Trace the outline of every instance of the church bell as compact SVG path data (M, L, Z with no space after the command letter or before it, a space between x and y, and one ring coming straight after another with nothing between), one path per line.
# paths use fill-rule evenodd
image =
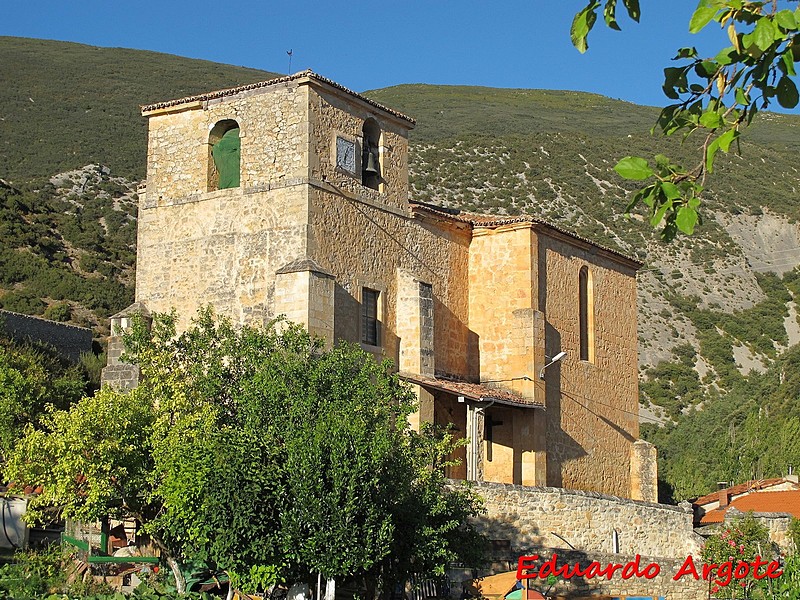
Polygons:
M377 162L374 153L370 147L367 154L367 161L366 166L364 170L367 173L376 175L380 174L377 168Z

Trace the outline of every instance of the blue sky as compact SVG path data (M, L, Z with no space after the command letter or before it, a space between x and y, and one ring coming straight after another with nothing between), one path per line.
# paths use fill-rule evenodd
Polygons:
M405 83L463 84L497 87L563 89L593 92L641 104L658 105L666 102L661 91L662 73L679 46L695 45L711 52L725 41L713 45L710 40L725 38L715 25L701 37L688 34L688 21L696 2L692 0L642 0L642 21L638 26L622 16L622 32L611 32L599 22L590 38L590 51L582 56L570 45L569 28L573 14L583 6L585 0L541 1L507 1L385 0L337 2L302 0L259 0L130 2L126 0L31 1L6 0L0 25L0 35L53 39L102 46L144 49L279 72L289 71L288 50L292 49L292 72L308 68L358 91Z

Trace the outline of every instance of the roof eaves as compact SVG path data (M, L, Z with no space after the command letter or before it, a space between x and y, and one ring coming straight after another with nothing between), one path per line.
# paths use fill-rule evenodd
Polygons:
M537 226L554 231L571 239L576 240L631 263L637 269L641 268L644 263L617 250L604 246L543 219L529 215L523 215L512 217L497 217L463 212L411 200L412 210L416 209L426 212L435 214L443 218L468 223L474 228L493 228L521 223L529 223L533 226Z
M141 106L141 112L145 116L153 112L188 104L203 102L262 88L265 88L290 82L305 79L313 80L327 85L354 97L378 109L405 121L413 126L417 123L413 118L370 99L310 70L306 70L298 73L260 82L208 92L201 94Z
M520 408L544 408L544 406L510 391L497 389L477 383L429 377L401 371L398 376L405 381L424 387L441 391L475 401L495 403Z

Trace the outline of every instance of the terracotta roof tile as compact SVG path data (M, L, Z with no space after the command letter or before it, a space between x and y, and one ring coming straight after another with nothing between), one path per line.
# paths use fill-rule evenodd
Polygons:
M511 391L483 384L450 379L423 376L416 374L402 372L398 375L404 380L424 387L447 392L457 396L463 396L471 400L486 401L494 401L499 404L527 408L544 408L542 405Z
M734 508L745 513L752 511L756 513L788 513L800 519L800 489L796 490L770 491L759 491L734 499L727 507L713 510L703 516L700 522L704 525L723 522L727 509Z
M413 118L393 109L387 107L341 85L310 70L301 72L265 81L224 89L187 97L141 106L142 114L149 112L189 103L216 99L248 91L277 85L306 78L312 79L342 91L360 100L396 117L406 121L413 126L416 122Z
M759 490L785 482L785 478L774 478L770 479L753 480L710 493L697 499L693 503L696 507L713 502L718 501L720 497L720 493L724 491L731 497L751 491Z

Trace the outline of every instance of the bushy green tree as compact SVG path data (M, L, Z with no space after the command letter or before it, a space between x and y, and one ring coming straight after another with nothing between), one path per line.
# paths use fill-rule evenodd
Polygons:
M49 347L28 343L21 344L0 336L0 470L13 446L27 425L38 428L50 409L66 408L81 398L87 390L87 378L82 369L61 358Z
M156 316L150 331L138 321L126 339L128 358L141 368L141 384L129 394L106 389L66 411L54 412L45 431L30 430L12 458L13 475L18 481L44 483L46 491L30 506L35 516L51 506L61 506L64 515L88 521L113 511L138 518L162 549L181 588L180 560L198 560L228 572L237 585L250 591L321 572L328 579L348 579L387 584L411 573L440 573L450 560L474 556L478 538L466 522L479 508L469 491L448 489L440 466L453 444L408 431L407 416L413 408L410 394L386 362L378 363L358 348L345 345L326 351L302 329L282 323L266 329L234 326L204 310L186 332L176 336L174 316Z

